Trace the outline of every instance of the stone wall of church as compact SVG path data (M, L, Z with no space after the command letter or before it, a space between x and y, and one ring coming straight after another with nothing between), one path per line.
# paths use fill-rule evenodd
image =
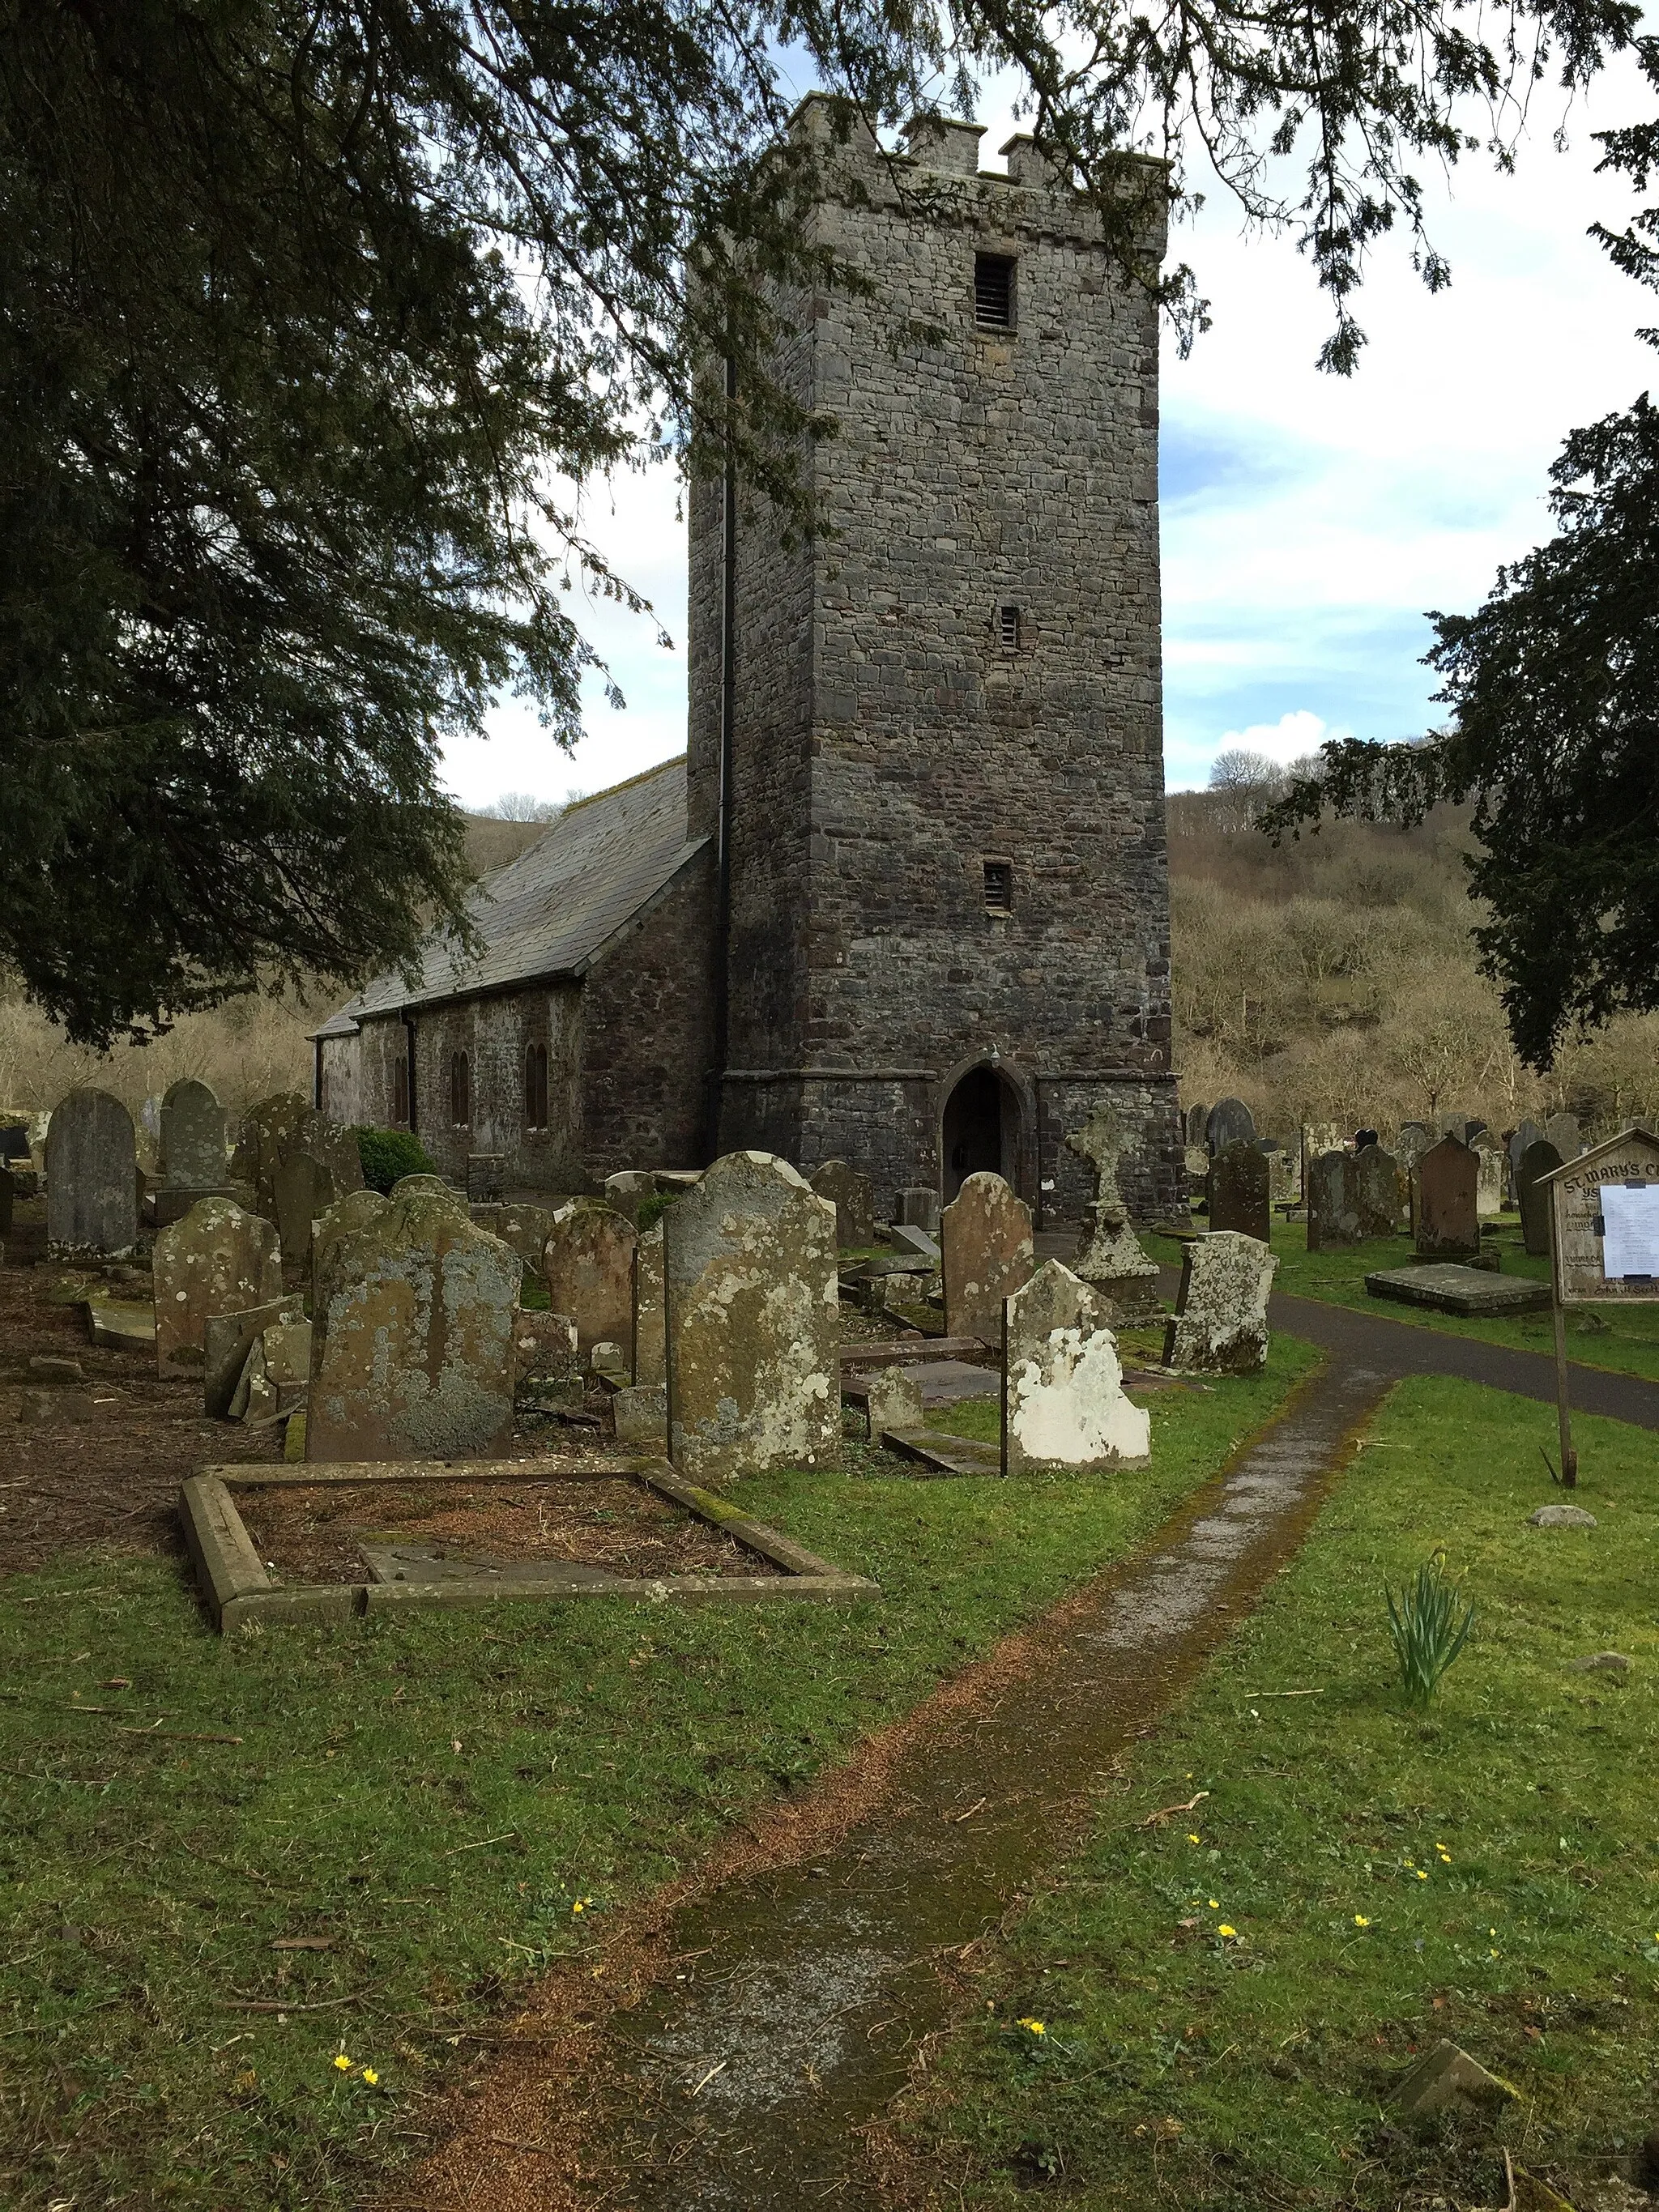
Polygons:
M582 1157L589 1175L598 1181L623 1168L682 1168L708 1162L713 988L711 927L714 872L713 850L704 848L590 971L584 987L581 1105Z

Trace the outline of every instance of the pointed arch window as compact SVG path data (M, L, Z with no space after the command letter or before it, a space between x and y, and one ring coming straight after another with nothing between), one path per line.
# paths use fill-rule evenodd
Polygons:
M456 1127L470 1127L471 1121L471 1103L469 1055L464 1051L452 1054L450 1066L452 1120Z
M548 1058L546 1043L536 1040L528 1044L526 1050L524 1069L524 1117L526 1128L532 1131L545 1130L548 1125Z

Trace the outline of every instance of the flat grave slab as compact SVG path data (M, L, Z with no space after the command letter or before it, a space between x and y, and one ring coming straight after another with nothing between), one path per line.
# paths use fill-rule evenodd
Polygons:
M946 1406L970 1399L999 1396L1001 1381L997 1370L954 1359L937 1359L904 1363L908 1378L920 1389L925 1407ZM843 1383L842 1402L867 1412L869 1381L855 1377Z
M899 1431L889 1430L884 1432L884 1444L899 1456L915 1462L932 1475L1002 1478L1000 1446L924 1429Z
M987 1346L979 1339L965 1336L919 1334L906 1338L866 1342L844 1342L839 1353L842 1367L884 1366L951 1359L971 1359L975 1354L982 1360L988 1357Z
M154 1351L155 1338L155 1320L153 1304L95 1299L87 1301L85 1309L90 1340L94 1345L122 1349Z
M1421 1264L1368 1274L1364 1279L1369 1295L1465 1317L1498 1316L1547 1309L1552 1297L1549 1285L1528 1279L1505 1278L1479 1268L1449 1263Z

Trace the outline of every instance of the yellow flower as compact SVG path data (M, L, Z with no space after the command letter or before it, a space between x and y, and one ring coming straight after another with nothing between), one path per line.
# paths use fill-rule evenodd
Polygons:
M1222 1923L1218 1927L1218 1933L1223 1939L1232 1938L1237 1935L1236 1929L1231 1925Z
M1362 1929L1369 1927L1371 1923L1370 1919L1365 1916L1357 1913L1354 1916L1354 1923Z
M1039 2020L1029 2017L1022 2017L1017 2024L1029 2031L1032 2035L1041 2038L1046 2034L1046 2024Z
M349 2072L351 2069L352 2061L342 2051L336 2055L332 2062L335 2069L343 2072Z
M572 1909L574 1914L580 1914L590 1906L592 1902L592 1897L574 1899Z
M1419 1869L1416 1872L1416 1878L1421 1881L1426 1881L1428 1877L1427 1873Z
M1214 1910L1219 1909L1218 1900L1211 1897L1207 1901L1210 1909Z
M376 2070L366 2066L362 2070L362 2079L369 2087L378 2086L380 2077Z
M1200 1837L1196 1833L1188 1833L1188 1839L1190 1844L1198 1844L1200 1841Z

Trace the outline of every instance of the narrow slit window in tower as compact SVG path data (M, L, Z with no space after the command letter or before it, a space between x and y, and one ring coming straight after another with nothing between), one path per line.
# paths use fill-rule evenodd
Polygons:
M452 1121L457 1127L469 1127L471 1119L469 1057L464 1051L451 1055Z
M987 860L984 863L984 891L986 909L991 914L1007 915L1012 913L1012 863L1006 860Z
M1014 260L1012 257L979 252L975 258L975 322L983 328L1012 329L1014 322Z
M1017 653L1021 645L1021 611L1018 605L1005 604L998 608L998 638L1002 651Z

